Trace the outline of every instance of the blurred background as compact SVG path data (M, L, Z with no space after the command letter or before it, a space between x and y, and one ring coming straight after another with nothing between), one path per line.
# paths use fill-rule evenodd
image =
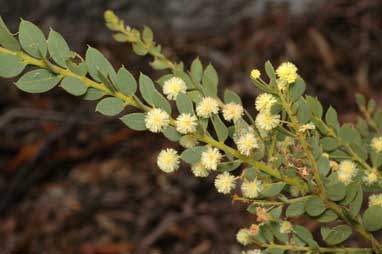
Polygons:
M94 112L95 103L81 101L59 89L40 95L29 95L18 91L10 80L0 79L1 90L0 97L0 253L8 254L119 253L158 254L238 254L241 250L234 237L238 228L249 225L254 219L241 204L231 202L230 198L217 194L213 187L213 179L195 179L187 167L172 175L160 174L155 163L156 155L161 148L174 145L161 136L127 130L120 121L104 117ZM116 67L123 64L135 74L143 72L157 78L147 63L149 59L135 56L129 45L115 43L103 22L103 10L112 9L130 25L140 27L147 25L153 28L158 42L163 45L167 56L176 61L181 60L188 64L199 55L205 64L212 62L220 74L220 87L229 87L241 95L250 107L257 92L250 86L248 75L252 68L261 68L268 58L276 65L285 60L293 61L308 84L308 92L319 97L326 106L334 105L341 114L343 121L354 121L357 113L353 94L360 92L377 100L380 106L382 101L382 2L378 0L272 0L263 1L247 0L75 0L0 0L0 13L13 32L17 30L20 17L35 22L47 33L50 27L63 34L73 49L83 55L87 44L99 48ZM314 225L309 225L311 231L317 231Z

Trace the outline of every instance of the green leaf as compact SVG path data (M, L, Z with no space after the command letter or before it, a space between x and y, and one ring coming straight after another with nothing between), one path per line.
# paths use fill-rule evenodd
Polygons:
M141 73L139 79L139 89L142 96L145 101L149 104L153 106L154 104L154 98L153 100L154 91L156 91L154 84L150 77L146 76L145 74Z
M206 68L203 75L202 81L204 94L207 96L215 97L217 96L218 88L218 76L216 71L214 67L210 64L206 67Z
M294 231L294 232L300 239L301 240L306 243L312 248L317 249L319 246L316 241L314 241L313 237L310 231L304 227L299 225L296 225L293 227Z
M154 36L152 31L149 27L145 26L144 27L142 34L142 38L144 42L148 45L150 45L154 42L153 41Z
M344 199L346 194L346 186L342 183L338 182L338 183L331 184L327 186L327 193L330 200L335 201L339 201Z
M170 115L171 115L171 106L170 104L165 97L156 90L153 90L152 93L153 105L157 108L163 109L165 111Z
M224 142L228 137L228 129L218 115L213 115L212 118L212 123L214 127L216 133L219 141L222 142Z
M143 113L131 113L120 118L121 121L128 127L133 130L141 131L146 130L145 121L144 122L145 116L145 114Z
M241 105L242 105L242 102L240 96L239 96L235 93L232 91L228 89L226 89L224 93L224 101L226 104L231 103L235 103Z
M177 142L181 139L182 135L178 132L177 131L174 127L170 126L166 128L167 129L162 130L162 132L166 138L168 138L170 141Z
M191 75L193 79L197 82L200 82L202 78L203 72L203 67L201 61L200 62L199 58L195 58L191 65Z
M104 115L109 116L113 116L119 114L124 108L124 103L121 99L113 97L108 97L103 99L97 104L96 109L96 110Z
M137 55L142 56L146 55L148 53L148 49L145 46L141 41L137 41L139 42L133 44L133 50Z
M10 78L18 76L25 68L26 64L18 57L15 55L8 54L0 52L0 77L6 78Z
M77 96L79 96L85 94L88 88L83 81L77 78L73 77L65 77L62 81L60 86L66 91L71 94Z
M238 168L242 163L241 161L237 160L236 161L232 161L224 162L219 164L217 170L219 172L225 172L225 171L229 172L234 170Z
M275 70L273 66L270 61L267 61L265 64L265 69L266 73L270 80L272 84L275 84L276 82L276 77Z
M30 22L29 21L21 20L19 30L19 37L20 43L23 49L29 54L34 57L40 59L40 58L44 58L46 57L47 49L47 43L45 37L43 33L37 26Z
M317 162L317 164L319 171L321 175L325 176L329 173L330 169L330 165L329 161L326 157L322 156L321 156Z
M304 80L298 77L295 83L291 85L289 91L289 95L290 101L294 102L296 101L304 94L306 86Z
M354 144L361 144L362 142L361 136L360 136L359 132L351 127L347 126L342 126L339 131L339 133L338 133L340 137L344 142Z
M353 216L357 216L362 206L363 198L363 192L362 187L363 186L359 185L359 188L356 195L354 199L350 204L350 211Z
M264 190L261 193L262 196L267 197L272 197L278 195L283 189L285 185L285 183L280 182L276 183L268 184L264 186Z
M45 69L36 69L25 74L16 82L16 86L21 90L28 93L43 93L48 91L54 88L59 82L61 78L53 73Z
M364 212L363 217L363 224L366 230L372 232L376 231L382 228L382 207L378 206L371 206Z
M134 77L129 71L124 68L126 67L121 67L118 71L116 78L115 83L116 88L125 95L128 96L133 96L135 93L137 89L137 83Z
M358 182L353 182L346 186L346 195L345 199L341 201L341 204L344 205L349 205L355 198L359 189L360 183Z
M176 101L176 105L179 112L180 113L186 113L193 114L193 104L191 100L187 95L183 93L179 93L177 96Z
M194 164L200 161L201 155L203 151L205 151L206 148L203 146L198 146L190 148L189 148L185 150L181 153L181 159L186 162L190 164Z
M298 101L299 103L297 114L298 119L301 124L305 124L309 122L311 119L312 115L311 111L309 107L305 101L306 100L302 99Z
M66 61L66 64L69 70L81 76L85 76L87 73L87 66L85 62L81 59L81 63L80 61L78 64L73 61L77 58L74 58L72 57Z
M333 107L330 107L326 113L325 118L325 120L328 125L336 130L340 129L339 128L338 116L337 113Z
M66 62L71 56L70 48L69 47L64 38L58 33L51 29L49 34L47 44L48 42L48 50L50 55L55 62L59 65L63 67L67 67Z
M329 245L336 245L341 243L348 239L351 235L352 234L352 230L350 226L346 225L341 225L334 227L335 228L325 230L323 236L323 240Z
M316 218L318 222L323 223L328 223L332 222L338 218L338 215L336 213L329 209L328 208L325 212L318 217Z
M19 43L16 38L12 35L7 27L4 22L1 16L0 17L0 45L4 46L3 47L13 51L20 51L20 47Z
M316 196L312 196L306 201L305 205L305 209L308 215L313 216L318 216L322 214L326 209L325 205L320 198Z
M326 151L332 151L334 150L338 147L336 139L331 137L325 137L320 140L320 144L321 144L325 152Z
M103 97L105 94L101 91L97 89L91 87L89 88L88 88L87 92L84 94L82 98L85 100L90 100L88 101L97 100Z
M110 77L112 81L114 81L116 76L116 73L113 67L109 61L105 58L101 52L96 49L89 46L86 52L85 63L86 61L87 68L90 75L94 80L101 82L103 82L103 78L101 75L105 77Z
M321 104L319 100L316 98L310 96L306 96L306 98L305 98L307 103L310 108L311 111L313 115L319 117L317 118L321 118L323 114L323 109Z
M305 210L305 202L304 200L300 200L302 201L295 202L289 205L286 211L286 216L289 217L297 217L303 214L304 214Z

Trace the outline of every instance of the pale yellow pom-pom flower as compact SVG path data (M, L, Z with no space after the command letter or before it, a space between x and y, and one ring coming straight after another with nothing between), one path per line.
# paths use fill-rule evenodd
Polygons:
M369 196L369 201L368 203L369 207L374 206L381 206L382 208L382 194L374 194Z
M371 141L371 147L378 153L382 152L382 136L380 137L374 137Z
M245 246L251 243L252 242L251 237L252 237L252 233L247 228L243 228L239 230L236 235L236 238L239 243Z
M270 110L273 105L277 103L277 99L271 94L267 93L263 93L258 96L257 97L255 103L255 107L258 111L263 112L269 113Z
M220 162L222 158L222 156L218 149L216 148L209 147L206 151L202 152L201 157L201 162L204 167L209 170L217 170L217 167Z
M289 62L284 62L286 63L282 63L276 70L276 73L280 80L288 82L289 84L295 82L298 76L297 72L297 68L294 64Z
M357 167L355 163L349 160L344 160L339 164L339 168L337 173L338 179L338 180L346 185L347 185L352 182L353 177L357 174L358 170Z
M222 110L224 119L227 121L234 121L234 122L238 120L242 117L244 113L244 109L243 108L240 104L234 103L229 103L225 105L224 106Z
M186 89L187 89L185 82L180 78L178 77L172 77L164 82L163 89L163 94L165 94L169 100L176 100L177 95L180 93L186 93Z
M256 179L252 181L244 181L241 186L241 190L243 194L244 197L253 199L254 198L258 197L263 187L262 184L263 183L259 180Z
M254 69L252 70L250 75L252 79L256 79L260 78L261 73L260 72L258 69Z
M259 147L257 139L253 133L249 132L237 138L235 142L240 153L246 156L249 156L251 152L255 149Z
M178 170L180 162L180 157L177 152L177 151L171 148L167 148L167 149L162 150L159 154L157 158L157 164L159 168L163 171L167 173L170 173L175 171Z
M209 175L209 171L205 168L201 162L198 162L196 163L191 166L191 170L195 177L207 177Z
M228 194L235 188L236 182L236 178L232 175L227 172L224 172L224 173L217 175L217 177L215 179L214 184L216 188L219 193Z
M285 221L281 223L280 228L280 233L284 234L288 234L292 231L293 227L291 223L289 221Z
M371 170L373 171L368 172L364 178L363 177L364 182L368 185L371 185L377 182L378 180L378 175L376 170Z
M168 114L168 113L161 109L157 108L150 110L146 115L144 121L145 121L145 125L148 130L152 132L157 133L159 132L168 126L170 122L170 118Z
M280 115L275 115L268 113L260 113L256 115L255 123L256 127L261 130L268 131L272 130L273 129L279 125L280 121Z
M179 115L176 120L176 129L179 133L183 134L187 134L192 133L196 131L197 124L197 120L196 116L193 115L188 113L184 113L180 115Z
M219 108L218 101L215 99L211 97L204 97L199 103L196 108L197 115L200 117L207 118L211 117L213 114L217 114L219 112Z

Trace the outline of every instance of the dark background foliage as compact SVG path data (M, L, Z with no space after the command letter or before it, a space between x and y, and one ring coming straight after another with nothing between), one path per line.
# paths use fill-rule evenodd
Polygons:
M186 167L177 174L164 175L157 170L155 163L156 154L161 148L174 145L158 135L128 131L120 122L94 113L94 103L80 101L58 89L43 95L28 95L18 91L9 80L0 80L1 89L0 98L0 213L0 231L1 253L172 253L206 253L237 254L240 248L233 237L237 229L251 223L255 219L248 214L242 204L232 204L229 198L217 194L213 187L213 179L195 179ZM74 50L83 54L88 44L97 47L117 66L123 64L135 74L141 71L153 77L158 77L147 64L147 59L134 56L129 46L113 42L110 33L103 24L102 12L106 9L113 9L131 25L140 27L145 24L153 27L157 40L164 46L166 54L172 59L190 63L194 57L200 56L204 63L212 62L220 72L220 86L229 87L242 95L248 106L252 107L255 90L250 86L248 74L253 67L261 68L268 58L276 65L284 60L294 61L308 84L308 92L319 97L325 105L333 105L340 111L343 121L354 121L357 113L354 101L354 93L361 92L376 99L381 106L382 96L382 3L378 0L296 1L204 0L193 1L177 0L152 1L148 0L78 0L74 1L56 0L0 0L0 13L13 31L16 31L20 17L35 22L46 32L51 27L63 34ZM312 224L309 228L314 232L317 226ZM302 217L298 223L306 223Z

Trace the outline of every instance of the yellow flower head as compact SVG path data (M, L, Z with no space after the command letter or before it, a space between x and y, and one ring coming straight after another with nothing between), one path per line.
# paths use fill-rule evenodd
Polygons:
M299 132L306 132L308 130L313 130L317 127L313 124L315 123L310 122L310 123L305 124L301 126L300 125Z
M258 142L254 134L250 132L240 136L235 142L237 146L240 153L244 155L249 156L251 152L255 149L259 147L258 144Z
M245 246L251 243L252 242L251 237L252 237L252 233L246 228L242 228L244 229L241 229L237 232L236 237L237 241L241 244Z
M374 206L381 206L382 208L382 194L374 194L369 196L369 207Z
M278 88L281 92L285 92L288 88L289 87L289 83L283 80L278 79L276 82Z
M196 110L198 116L200 117L207 118L212 116L213 114L217 114L219 111L219 106L217 100L211 97L204 97L201 102L197 105Z
M280 228L280 232L283 234L287 234L291 232L293 228L292 224L288 221L285 221L281 223Z
M163 171L167 173L170 173L175 171L178 170L180 162L180 157L177 152L177 151L171 148L167 148L169 149L165 149L160 152L157 158L157 164L159 168Z
M378 153L382 152L382 136L380 137L374 137L371 141L371 147Z
M198 141L194 136L190 135L184 135L186 136L182 136L179 141L180 145L184 147L185 148L190 148L195 147L198 143Z
M260 72L258 69L253 69L251 72L251 78L255 80L256 79L260 78L261 73Z
M187 89L185 82L180 78L178 77L172 77L164 82L163 89L163 94L165 94L169 100L176 100L177 95L180 93L186 93L186 89Z
M290 84L291 83L295 82L298 76L297 72L297 68L294 64L289 62L284 62L286 63L283 63L276 69L276 73L279 78L281 81L285 81Z
M269 113L272 106L276 103L277 103L277 99L271 94L267 93L264 93L257 96L255 104L256 109L261 112L264 112Z
M170 121L170 117L169 117L168 113L161 109L157 108L150 110L146 115L144 120L146 128L152 132L157 133L159 132L168 126Z
M340 163L339 168L337 173L338 175L338 180L346 185L347 185L351 182L353 177L357 174L358 170L356 164L353 162L349 160L345 160Z
M243 108L240 104L233 103L229 103L223 106L223 116L226 121L234 121L234 122L240 119L244 113L244 109Z
M218 149L216 148L209 147L208 149L201 154L201 162L202 164L206 169L215 171L222 158L222 156Z
M209 171L205 168L201 162L197 162L199 163L196 163L191 166L191 170L195 177L207 177L209 175Z
M244 181L241 186L241 190L243 194L244 197L253 199L254 198L258 197L258 196L262 189L262 184L260 180L254 179L256 180L250 181Z
M378 178L378 174L377 174L376 170L375 170L368 172L366 176L363 178L364 182L368 185L371 185L377 182Z
M278 126L280 122L280 115L273 115L270 113L265 113L260 112L256 117L255 123L257 128L261 130L268 131L269 131Z
M216 188L219 193L228 194L235 188L236 182L235 184L236 180L235 177L227 172L224 172L224 173L217 175L214 184Z
M180 115L179 115L176 120L176 129L179 133L183 134L187 134L192 133L196 131L197 124L197 120L196 116L192 115L188 113L184 113Z

